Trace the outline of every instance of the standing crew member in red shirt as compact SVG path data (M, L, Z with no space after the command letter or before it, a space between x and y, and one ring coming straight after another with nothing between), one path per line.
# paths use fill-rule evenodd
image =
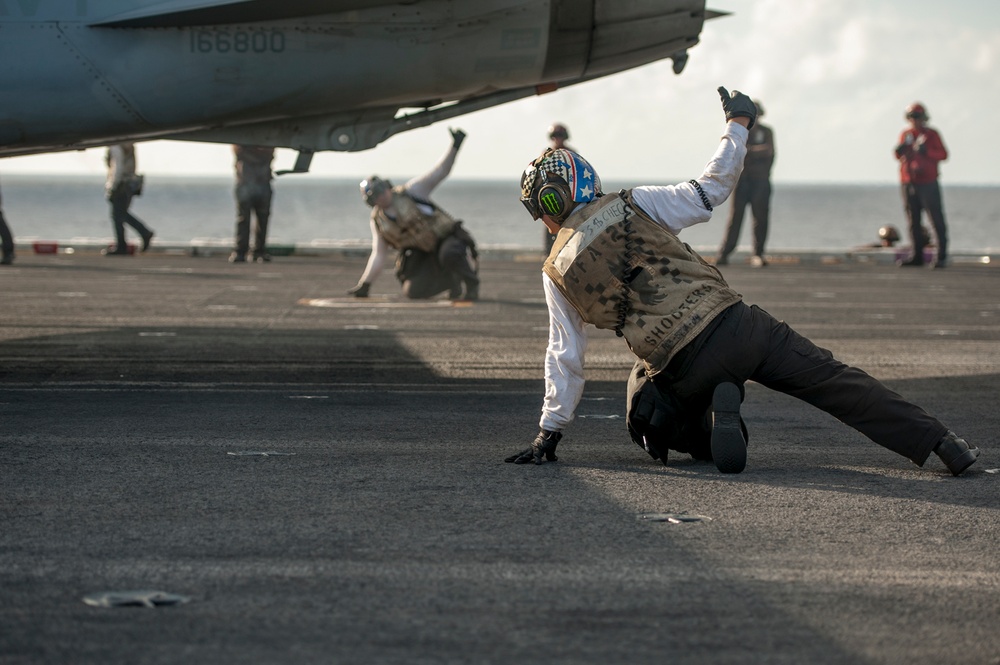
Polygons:
M902 132L894 153L900 163L900 177L903 198L913 245L913 253L911 257L900 262L901 266L924 266L924 249L928 240L922 231L921 220L922 211L926 210L931 220L936 237L938 250L934 268L942 268L946 266L948 240L941 193L938 181L938 162L947 159L948 153L938 132L926 125L929 117L924 106L919 103L913 103L907 108L905 117L909 120L910 126Z

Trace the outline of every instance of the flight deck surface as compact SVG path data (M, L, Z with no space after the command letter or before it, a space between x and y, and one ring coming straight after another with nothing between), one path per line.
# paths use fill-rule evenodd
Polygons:
M0 271L0 512L0 662L19 663L927 663L1000 663L1000 557L1000 462L996 397L1000 392L1000 270L969 262L938 270L808 261L766 267L726 266L723 272L734 288L842 359L877 376L983 450L967 475L953 479L934 456L922 470L804 403L750 383L743 412L751 433L748 468L731 477L681 454L660 465L631 442L625 431L624 383L632 357L612 331L591 331L585 396L558 449L559 461L536 467L505 464L502 458L527 446L537 432L547 328L538 257L484 257L480 302L405 301L387 270L365 301L345 296L364 268L364 256L279 257L269 264L231 265L223 259L158 254L109 258L87 253L42 256L23 253ZM100 608L83 602L94 593L159 590L188 600L173 606Z

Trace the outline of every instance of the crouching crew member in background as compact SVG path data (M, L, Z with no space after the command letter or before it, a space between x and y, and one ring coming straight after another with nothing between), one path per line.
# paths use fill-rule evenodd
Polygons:
M412 179L402 186L393 187L389 181L374 175L360 183L362 197L371 208L372 249L366 268L357 285L347 293L359 297L368 297L371 285L383 269L390 247L397 250L396 274L406 297L416 299L429 298L447 290L452 300L478 300L479 284L475 242L460 220L456 220L429 199L430 194L450 173L465 135L461 130L451 130L452 145L442 160L426 174Z

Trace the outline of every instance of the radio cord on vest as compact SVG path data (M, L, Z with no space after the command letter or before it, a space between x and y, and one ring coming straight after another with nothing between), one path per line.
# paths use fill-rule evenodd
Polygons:
M624 189L618 192L624 203L624 216L622 220L624 235L624 244L621 298L618 307L618 322L615 328L615 332L618 337L624 337L623 330L630 305L630 285L635 273L629 270L634 254L634 245L633 240L634 232L630 218L633 211L626 197L626 193Z

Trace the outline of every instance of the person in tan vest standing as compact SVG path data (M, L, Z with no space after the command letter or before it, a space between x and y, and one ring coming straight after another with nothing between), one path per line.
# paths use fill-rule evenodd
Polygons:
M274 147L236 144L232 146L234 154L236 179L235 196L237 211L234 250L231 254L229 260L235 263L245 263L249 258L256 262L262 263L271 261L271 257L266 248L266 240L273 196L272 179L272 164L275 152ZM251 255L251 222L254 215L256 220L253 230L253 246Z
M595 169L576 152L549 149L526 168L521 178L521 201L530 214L558 236L543 268L543 284L551 322L545 361L545 390L539 433L528 448L506 458L511 463L556 461L555 449L580 400L584 386L585 323L616 331L637 358L628 389L628 427L631 437L654 458L666 462L669 449L712 460L722 473L740 473L747 463L747 431L739 413L747 379L803 400L842 420L876 442L922 466L933 451L956 476L977 460L979 452L934 418L859 369L846 365L758 307L746 305L717 269L676 237L686 227L710 220L712 211L732 193L743 166L748 135L757 115L753 101L743 93L718 88L728 124L720 144L701 177L676 186L644 186L604 195Z
M128 142L109 146L106 153L105 161L108 168L108 172L105 190L107 199L111 206L111 217L115 234L116 242L114 248L107 248L102 252L107 256L129 256L130 252L126 239L125 226L131 226L141 237L141 252L147 251L155 233L129 211L133 197L141 195L143 187L143 177L136 172L137 165L135 144Z

